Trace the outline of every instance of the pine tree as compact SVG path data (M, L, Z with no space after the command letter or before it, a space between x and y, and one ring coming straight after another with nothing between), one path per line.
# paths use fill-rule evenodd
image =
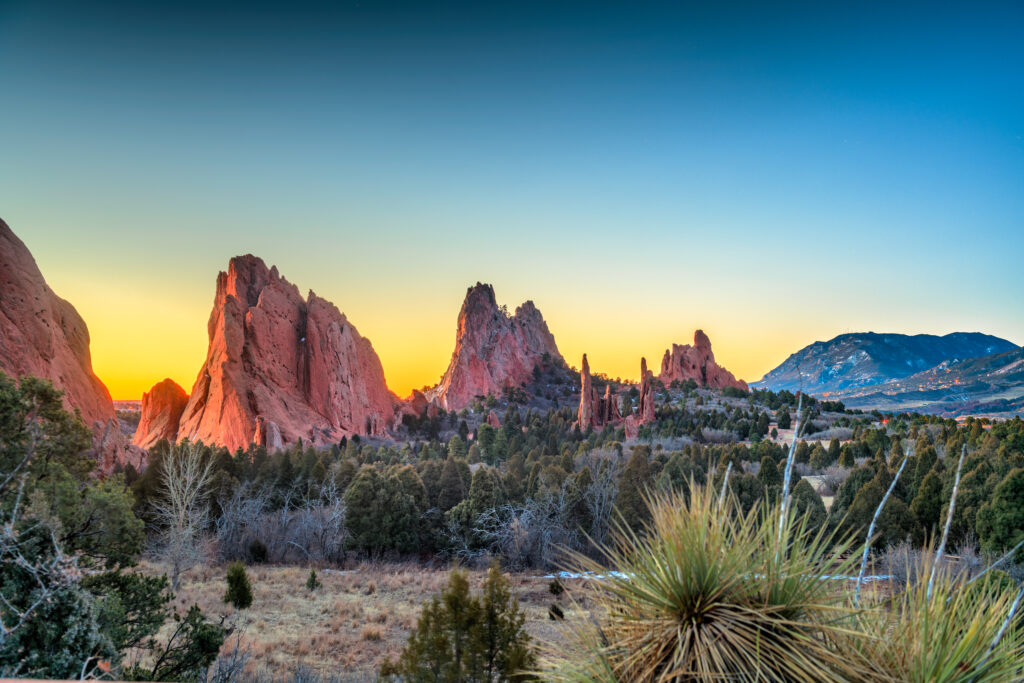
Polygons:
M240 562L235 562L229 565L226 577L227 585L227 589L223 599L225 603L231 604L238 609L243 609L247 608L252 604L253 598L251 587L245 568L244 564Z
M654 484L649 462L650 450L647 446L634 446L632 453L620 477L619 491L616 500L616 508L624 523L633 530L639 530L649 515L648 507L644 502L644 494L648 487Z
M466 493L462 476L455 458L449 455L444 464L439 481L438 500L438 506L442 511L446 512L462 501Z
M480 596L472 596L466 575L456 570L450 574L448 586L443 593L424 605L416 626L398 660L385 662L381 670L381 677L407 681L433 681L457 683L463 681L500 681L525 680L524 672L536 667L536 659L530 647L530 639L522 627L526 617L511 594L507 581L495 565L489 571Z

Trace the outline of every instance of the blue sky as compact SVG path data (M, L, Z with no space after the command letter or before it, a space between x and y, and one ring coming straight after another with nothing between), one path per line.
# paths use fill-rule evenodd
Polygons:
M168 375L189 389L202 360L215 275L235 253L256 252L296 284L335 301L381 354L389 382L398 393L438 380L451 352L457 310L466 287L480 280L494 283L499 300L511 306L534 299L571 364L587 351L595 371L635 378L641 354L656 360L671 342L688 342L698 326L708 331L722 363L753 381L805 344L848 331L932 332L985 331L1024 343L1024 139L1024 6L1018 4L861 4L583 3L150 3L85 5L0 1L0 214L27 243L54 289L73 302L91 327L95 367L117 397L129 397Z

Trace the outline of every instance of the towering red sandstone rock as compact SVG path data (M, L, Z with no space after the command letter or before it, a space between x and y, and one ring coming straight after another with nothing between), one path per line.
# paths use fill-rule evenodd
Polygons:
M655 419L655 406L654 391L652 381L653 374L647 368L646 357L641 357L641 366L640 401L638 414L641 424L653 423Z
M681 381L692 379L700 386L713 388L736 387L748 392L748 386L744 381L736 379L733 374L716 363L709 338L699 329L695 332L693 345L672 345L671 352L666 349L662 362L659 378L666 387L676 380Z
M531 380L533 370L547 354L551 361L565 363L540 312L530 300L517 308L513 317L497 304L492 286L478 283L469 289L458 317L456 344L450 364L438 386L428 392L428 399L436 398L446 410L457 410L469 405L476 396L498 395L507 387L519 385Z
M64 403L70 409L79 409L86 424L94 426L94 431L102 431L107 421L115 416L110 393L92 370L88 328L71 304L57 296L47 285L30 252L4 221L0 220L0 370L14 378L30 375L47 379L64 392Z
M583 432L592 427L596 429L620 421L621 417L618 406L618 398L612 395L610 383L606 385L603 397L598 395L597 391L594 387L586 353L582 359L580 404L577 423Z
M257 441L275 446L279 433L282 446L303 439L306 443L323 444L354 434L382 435L394 419L396 399L386 386L382 366L371 345L334 305L310 292L304 301L298 289L257 257L248 255L231 259L228 271L220 273L208 329L210 342L207 359L199 373L179 424L177 437L223 445L233 450Z
M141 405L141 417L132 442L137 446L146 449L150 448L160 440L164 439L173 444L176 440L179 422L188 401L188 396L182 387L169 378L154 385L149 392L143 394Z
M646 358L642 356L639 392L639 403L637 412L626 416L624 423L625 436L630 439L637 437L641 426L655 422L655 402L654 389L652 381L653 373L647 367Z
M0 369L14 379L29 375L50 380L56 387L64 391L64 405L70 410L78 410L86 424L93 429L93 451L100 472L108 473L118 465L132 464L139 468L145 456L145 452L131 445L117 421L109 392L92 370L88 328L72 305L59 297L49 288L29 251L4 221L0 220Z
M592 380L587 355L584 354L582 360L580 403L578 413L578 423L581 431L585 431L594 425L594 404L596 399L596 395L592 384Z

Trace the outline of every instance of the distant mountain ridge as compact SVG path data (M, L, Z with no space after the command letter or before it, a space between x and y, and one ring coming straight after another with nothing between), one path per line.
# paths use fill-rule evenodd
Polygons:
M947 360L925 371L889 382L840 393L843 402L850 407L890 410L910 410L940 414L947 417L966 415L988 415L994 417L1010 417L1024 413L1024 347L976 358Z
M828 341L810 344L792 355L752 386L777 390L801 390L818 395L846 392L860 388L883 384L929 370L946 361L969 359L1017 350L1018 346L1007 340L987 334L958 332L941 336L925 334L911 335L867 332L843 334Z

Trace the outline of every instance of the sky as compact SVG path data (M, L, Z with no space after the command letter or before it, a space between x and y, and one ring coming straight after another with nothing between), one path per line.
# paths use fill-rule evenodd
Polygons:
M0 0L0 215L30 248L53 290L73 303L90 328L94 369L117 399L132 399L166 376L189 390L203 361L216 275L234 254L256 253L294 283L336 303L381 356L389 386L400 395L439 381L453 350L457 313L468 286L487 281L510 309L531 298L541 310L567 361L577 367L585 351L595 372L636 379L641 355L656 365L671 343L690 343L697 327L709 333L718 361L744 379L756 380L805 344L853 331L932 333L983 331L1024 344L1024 5L1017 3L741 3L548 2L398 3L356 1L224 4L215 2L61 3Z

